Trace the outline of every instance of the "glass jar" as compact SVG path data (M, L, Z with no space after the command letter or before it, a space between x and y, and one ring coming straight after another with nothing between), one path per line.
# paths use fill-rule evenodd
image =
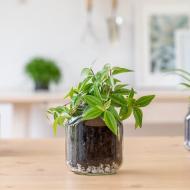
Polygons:
M72 171L78 174L93 175L98 175L115 174L119 168L122 162L122 151L123 129L123 125L118 122L119 136L115 136L108 128L105 124L100 118L92 120L86 121L82 121L76 118L70 121L66 127L66 159L67 163Z
M190 106L189 109L188 113L185 118L185 130L184 133L185 131L184 138L184 144L187 149L190 150Z

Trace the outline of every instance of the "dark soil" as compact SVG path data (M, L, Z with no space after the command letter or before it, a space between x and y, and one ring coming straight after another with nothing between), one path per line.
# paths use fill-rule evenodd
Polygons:
M66 135L67 135L66 139L67 141L66 145L67 155L67 159L72 167L77 167L77 164L79 164L86 169L88 166L98 166L101 164L107 164L112 165L114 161L114 164L120 165L122 161L122 142L123 128L122 124L118 124L120 131L120 139L113 134L104 123L101 119L98 119L85 122L81 121L77 124L71 124L67 126Z

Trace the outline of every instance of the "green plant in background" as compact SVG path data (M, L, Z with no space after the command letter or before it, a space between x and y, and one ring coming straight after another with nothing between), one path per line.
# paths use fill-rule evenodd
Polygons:
M35 83L36 87L36 89L48 89L50 83L52 82L57 83L60 81L61 77L61 73L60 69L54 61L52 60L39 57L35 58L34 58L28 62L25 68L25 70L26 72Z
M74 117L80 117L81 120L89 120L97 118L101 118L105 123L108 128L116 135L118 134L118 130L117 123L122 121L128 118L133 114L135 121L135 127L139 129L142 125L143 115L142 108L148 105L154 99L155 95L144 96L137 99L135 97L136 93L134 89L128 87L128 85L123 83L116 77L118 74L131 72L132 71L125 68L117 67L112 67L107 63L103 68L103 69L96 73L90 68L83 68L82 74L86 77L78 85L77 87L72 87L70 91L65 98L69 97L70 101L67 105L61 106L55 108L51 108L47 111L54 116L54 122L53 126L55 135L56 133L58 125L63 125L67 122Z
M173 72L179 76L185 81L180 83L180 84L185 87L190 88L190 73L182 69L176 69L170 72Z

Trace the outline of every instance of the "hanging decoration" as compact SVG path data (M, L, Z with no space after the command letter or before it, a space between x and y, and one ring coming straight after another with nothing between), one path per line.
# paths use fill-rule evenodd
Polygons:
M123 23L123 19L122 17L117 15L118 4L118 0L112 0L111 16L109 18L108 16L107 22L108 30L108 34L110 42L115 42L119 40L120 36L120 30L121 26Z
M85 0L86 4L86 23L84 31L81 38L81 41L86 43L91 42L97 42L98 40L98 38L96 34L95 29L93 25L92 13L93 11L93 0Z

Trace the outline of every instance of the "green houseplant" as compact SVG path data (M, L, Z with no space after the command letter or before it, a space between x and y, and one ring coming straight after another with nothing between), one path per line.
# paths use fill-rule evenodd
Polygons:
M107 63L103 68L103 69L96 73L90 68L84 68L82 72L85 77L78 85L77 87L73 87L66 96L70 98L70 102L66 105L54 108L50 108L48 112L53 115L54 119L53 127L55 135L57 130L57 125L62 125L66 127L66 147L67 163L73 172L81 174L91 175L110 174L116 173L122 161L122 150L123 128L122 121L128 118L133 114L136 122L135 127L139 129L142 125L143 112L141 108L145 107L152 101L155 96L153 95L146 96L136 99L135 97L136 93L134 89L129 87L116 78L118 74L131 72L132 71L125 68L116 67L112 67Z
M186 149L190 150L190 106L187 114L185 117L185 121L184 136L184 144L186 148ZM188 89L190 89L190 72L187 71L182 69L174 69L176 70L172 71L173 72L179 76L183 79L183 83L182 81L180 84Z
M26 72L33 81L34 81L35 85L35 90L48 90L49 88L50 83L53 82L57 83L60 81L61 77L61 73L60 69L53 60L43 58L39 57L35 57L37 58L34 58L27 63L25 69Z
M169 72L174 72L172 73L176 74L181 77L184 81L179 84L185 87L190 88L190 73L182 69L176 69Z

